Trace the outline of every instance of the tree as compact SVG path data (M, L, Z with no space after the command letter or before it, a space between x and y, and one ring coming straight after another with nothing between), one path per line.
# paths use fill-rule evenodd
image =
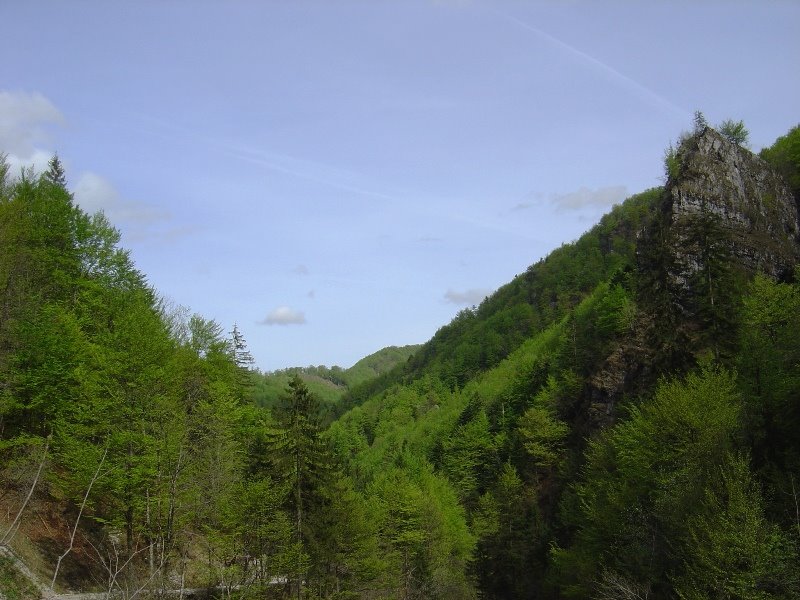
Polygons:
M534 582L540 575L541 564L536 559L538 518L534 495L526 488L513 465L505 463L493 488L480 498L473 519L473 527L479 537L476 552L477 557L473 569L485 598L496 599L530 598L530 590L535 587Z
M763 149L758 155L772 165L788 182L796 198L800 198L800 126L795 126L785 135L778 138L772 146Z
M694 113L693 122L695 135L700 133L708 127L708 123L704 115L701 111L697 110Z
M757 274L743 300L738 367L745 392L747 433L755 469L771 493L770 509L784 526L800 521L798 517L796 493L797 474L800 470L800 269L797 269L794 283L781 283Z
M707 598L736 598L758 600L796 597L800 592L800 582L797 575L797 551L779 528L765 518L762 497L751 475L747 458L729 455L709 482L698 513L689 519L689 534L683 547L684 573L676 579L676 591L681 600L699 600Z
M64 188L66 188L66 182L65 171L61 162L57 154L54 154L48 163L48 169L43 176L45 180L51 184Z
M230 347L231 359L236 368L237 395L242 403L246 395L253 389L253 382L251 370L255 362L251 354L248 349L247 344L243 335L235 323L230 334Z
M606 432L589 446L584 480L576 485L579 506L573 518L577 533L570 548L553 551L555 569L561 576L562 592L581 598L589 597L595 587L603 585L602 573L609 572L613 579L627 582L634 588L659 590L668 598L672 578L681 572L684 553L682 544L688 535L687 524L697 513L706 489L733 449L739 427L740 405L733 375L725 370L708 366L699 372L689 374L685 380L665 380L660 383L652 399L632 409L630 418Z
M321 428L318 417L319 412L318 401L296 373L290 381L284 406L278 415L280 429L272 433L269 445L277 477L289 487L288 506L294 518L294 541L297 549L296 592L299 598L302 579L306 569L307 555L304 548L308 539L313 533L306 522L308 512L314 509L314 504L329 472L330 456L320 436Z
M742 120L736 121L730 119L726 119L719 124L719 132L731 142L740 146L747 147L749 143L749 132L746 128Z
M328 482L319 489L320 502L314 513L309 515L310 523L316 535L309 541L309 553L313 559L308 579L319 597L343 597L348 593L355 594L374 581L385 567L378 546L378 525L375 512L362 495L355 490L351 479L335 472Z
M550 410L542 407L533 406L529 408L519 420L518 425L520 435L523 441L523 446L533 462L536 469L548 469L558 464L563 447L563 443L568 433L569 429L565 423L553 417Z

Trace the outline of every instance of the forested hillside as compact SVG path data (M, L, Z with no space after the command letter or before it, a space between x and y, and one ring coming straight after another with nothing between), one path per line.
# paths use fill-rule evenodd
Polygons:
M202 586L220 597L387 598L786 599L800 597L800 218L800 129L795 128L756 156L747 150L744 126L730 121L715 131L698 115L694 130L665 154L665 186L632 196L576 241L557 249L471 310L465 310L420 348L389 349L346 370L318 367L265 376L252 371L243 335L161 300L119 245L119 235L101 214L88 215L74 204L57 157L44 175L0 173L0 477L0 545L11 548L51 587L115 592L125 599ZM9 563L0 563L0 584L30 598Z
M253 396L258 406L265 408L273 408L278 405L285 392L290 381L295 375L300 377L311 392L319 398L328 421L333 413L341 413L348 401L343 401L343 397L355 393L366 385L400 367L412 356L419 346L411 345L400 347L391 346L380 350L360 360L349 368L320 366L294 367L266 373L253 372Z

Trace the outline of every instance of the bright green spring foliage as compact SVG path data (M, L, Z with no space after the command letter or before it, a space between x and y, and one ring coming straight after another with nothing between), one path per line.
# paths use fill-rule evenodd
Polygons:
M229 340L219 324L162 302L118 245L120 236L102 214L87 215L72 203L62 166L55 159L48 174L11 179L0 163L0 465L5 499L18 507L39 464L44 469L34 502L63 503L72 519L83 505L81 530L93 542L96 580L112 581L110 591L130 590L145 580L160 592L184 576L195 585L217 586L225 598L500 598L786 599L800 596L800 519L796 510L800 496L800 273L786 282L734 273L732 255L715 216L703 213L682 232L702 268L686 280L690 303L679 304L668 285L669 245L641 232L660 223L662 190L650 190L619 205L588 233L542 260L474 309L465 310L421 348L386 349L348 369L316 367L266 376L250 371L243 333L235 325ZM761 154L790 178L796 129ZM78 562L68 551L57 582L68 581Z
M599 593L620 593L624 587L639 590L641 597L669 597L676 592L680 598L792 598L799 590L795 573L798 557L790 535L765 518L763 496L753 478L747 458L735 454L741 429L743 406L733 374L723 369L708 366L682 380L662 381L653 398L632 411L630 418L591 443L584 479L575 489L581 504L572 517L578 530L571 547L552 551L563 594L584 599Z
M690 374L685 381L665 381L660 384L653 399L634 409L630 418L611 430L590 445L584 482L577 486L580 509L575 517L578 530L575 542L569 550L555 552L556 562L566 579L564 588L577 597L590 597L598 574L609 571L655 591L668 582L671 570L679 564L682 555L676 546L683 534L686 520L701 500L711 472L721 465L733 446L741 409L732 375L725 371L710 369Z
M575 242L563 245L486 299L475 310L465 309L451 323L444 327L411 358L405 370L405 376L434 375L450 387L462 387L466 382L498 364L529 338L562 318L599 284L615 273L635 264L636 238L652 206L661 194L661 189L652 189L629 198L624 204L615 207L594 227Z
M798 560L797 550L791 539L775 524L768 521L765 516L762 496L750 472L749 461L742 457L728 456L716 473L712 473L697 511L688 519L688 537L682 546L684 554L683 572L674 579L676 594L684 600L697 600L712 597L752 599L787 598L795 597L800 589L796 568Z
M120 236L102 214L88 215L72 202L60 163L54 158L49 171L39 177L28 171L16 180L9 177L6 167L0 169L0 475L9 510L21 510L21 531L25 534L32 509L24 504L26 492L35 481L33 502L65 503L76 508L66 514L83 533L77 536L80 549L65 543L65 532L50 530L52 550L60 555L56 589L66 580L75 587L106 580L112 593L148 582L157 589L173 586L174 575L188 569L197 585L266 586L272 578L283 576L297 550L293 545L287 486L259 455L266 432L273 428L270 415L254 408L244 374L247 352L240 332L228 340L218 323L166 306L133 265L127 252L118 247ZM186 560L202 547L203 578ZM94 565L90 580L71 581L89 562ZM3 522L0 534L13 543L17 532ZM39 464L42 477L33 480ZM41 447L49 449L43 460Z
M784 136L779 137L772 146L762 149L759 155L773 166L787 181L796 197L800 197L800 126L795 126Z
M738 145L746 147L748 146L749 138L749 132L742 120L736 121L732 119L723 120L718 127L720 133L726 137L730 141Z

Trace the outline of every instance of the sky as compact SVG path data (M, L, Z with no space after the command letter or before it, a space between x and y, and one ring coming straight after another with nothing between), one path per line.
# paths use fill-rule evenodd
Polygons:
M385 346L423 343L464 308L468 308L562 244L575 240L616 203L663 182L663 153L692 123L693 112L700 109L712 125L729 118L745 120L755 152L800 122L800 3L776 1L432 1L136 1L0 1L0 148L15 172L26 165L41 169L57 151L76 202L89 213L102 209L122 234L122 244L160 295L231 330L236 323L262 371L309 365L348 366Z

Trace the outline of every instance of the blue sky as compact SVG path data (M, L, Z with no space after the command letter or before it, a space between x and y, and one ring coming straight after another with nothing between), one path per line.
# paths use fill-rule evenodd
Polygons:
M55 150L66 164L69 188L86 211L104 210L118 228L137 265L162 295L231 329L237 322L261 370L318 364L347 366L384 346L423 343L465 306L470 306L563 243L575 239L627 195L661 184L663 149L691 126L693 110L701 109L712 124L727 118L744 119L756 151L799 122L800 2L682 2L278 1L27 2L0 4L0 147L12 165L43 165Z

